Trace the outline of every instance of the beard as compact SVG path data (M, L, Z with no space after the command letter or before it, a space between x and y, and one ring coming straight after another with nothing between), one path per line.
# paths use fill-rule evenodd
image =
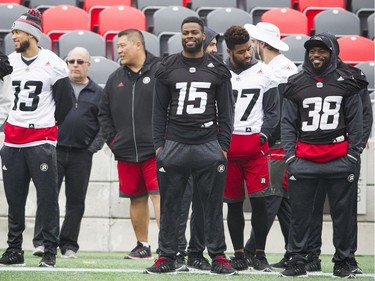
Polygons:
M24 40L26 41L21 42L19 47L14 49L16 50L15 51L18 53L22 53L26 51L30 46L30 41L28 40Z
M238 60L234 55L231 59L233 64L236 68L237 69L241 69L246 68L250 65L251 61L250 59L250 63L245 62L242 60Z
M186 43L184 42L182 42L183 48L184 51L192 54L200 51L203 45L203 40L197 40L195 46L193 47L187 47Z

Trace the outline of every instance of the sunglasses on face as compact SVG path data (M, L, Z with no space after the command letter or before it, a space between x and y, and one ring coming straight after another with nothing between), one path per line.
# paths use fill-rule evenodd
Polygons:
M76 60L74 59L70 60L68 60L67 63L69 64L73 64L78 63L76 64L81 65L85 63L88 63L88 61L86 61L79 59Z

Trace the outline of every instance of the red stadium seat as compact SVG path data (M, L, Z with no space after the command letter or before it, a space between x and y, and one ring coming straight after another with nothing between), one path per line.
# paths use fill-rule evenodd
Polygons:
M49 35L54 45L62 34L72 30L89 30L89 17L86 11L75 6L69 5L59 5L46 9L42 15L42 27L45 34Z
M307 16L308 22L308 26L309 34L312 29L313 29L314 25L314 19L316 15L322 11L327 10L325 9L336 7L345 9L345 0L299 0L298 10L302 12Z
M90 20L90 30L95 31L97 31L99 19L99 15L102 10L108 7L113 6L132 6L132 0L84 0L83 6L84 10L88 12Z
M261 17L261 22L267 22L272 23L279 27L282 36L286 36L290 34L302 34L309 35L307 25L308 25L307 21L307 17L302 12L289 8L276 8L278 9L273 9L265 12Z
M22 0L0 0L0 3L3 4L17 4L22 5Z
M107 8L100 12L99 17L99 24L98 33L105 37L106 42L112 41L114 36L120 31L131 28L140 29L138 30L145 31L146 29L146 18L142 11L132 7L126 6L112 6Z
M340 48L340 57L343 61L347 63L354 64L361 62L370 61L374 61L375 42L365 37L352 35L348 35L342 37L338 39L338 43Z

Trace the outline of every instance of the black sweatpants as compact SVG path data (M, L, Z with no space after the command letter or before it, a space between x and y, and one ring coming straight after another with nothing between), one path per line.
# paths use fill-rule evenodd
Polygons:
M61 229L59 237L60 241L60 249L63 254L69 249L77 252L79 248L78 239L81 223L85 209L85 200L88 187L92 164L93 154L86 149L71 149L57 146L58 187L60 192L62 183L65 177L65 193L66 197L65 216ZM33 243L35 247L43 245L40 221L39 223L41 213L37 210L35 225Z
M326 197L326 185L319 185L315 199L314 208L310 229L310 233L308 241L307 253L312 257L317 257L321 254L322 238L323 216L323 210ZM351 252L350 257L354 257L354 255L357 249L357 234L358 230L357 219L358 192L358 183L360 172L360 163L358 163L357 170L353 186L350 190L351 194L351 197L354 202L352 210L352 215L351 217L352 225L349 229L353 231L352 235Z
M194 192L194 183L193 178L194 177L190 176L183 197L181 207L181 211L179 219L178 249L178 252L182 253L185 255L190 254L188 255L193 257L201 256L205 248L204 218L200 199L198 191ZM189 214L189 210L192 203L192 211L190 219L190 237L189 246L187 250L186 230Z
M349 182L347 178L337 179L317 178L315 179L307 179L289 180L289 191L291 207L291 220L289 237L288 242L288 251L293 256L301 257L306 255L308 250L307 248L310 230L315 202L319 186L325 186L327 193L330 206L331 216L333 224L333 243L336 251L333 258L333 262L338 262L343 261L351 257L352 239L353 232L347 230L351 230L353 223L351 219L354 207L353 192L353 182Z
M190 174L194 181L194 189L193 193L197 192L200 198L204 220L206 241L209 255L213 258L219 255L223 255L226 249L223 220L223 197L226 174L226 167L227 161L221 148L217 141L212 141L207 143L196 145L189 145L166 140L164 147L159 152L157 156L157 164L160 195L160 220L159 243L159 255L174 259L178 249L178 234L182 200Z
M22 249L23 238L22 234L25 228L25 207L29 189L30 182L31 178L36 188L37 198L37 209L40 215L39 219L45 252L56 254L56 249L59 244L58 236L59 234L59 217L58 194L57 171L56 148L52 145L48 144L45 144L32 147L18 148L3 146L1 150L2 168L5 193L8 204L8 249L18 251Z

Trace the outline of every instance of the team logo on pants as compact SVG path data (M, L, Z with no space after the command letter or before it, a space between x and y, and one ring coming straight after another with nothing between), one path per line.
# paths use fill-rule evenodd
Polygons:
M221 164L222 165L219 165L217 169L219 173L223 173L225 170L225 165Z
M46 163L42 163L40 166L40 170L43 172L47 171L48 169L48 165Z
M355 175L354 174L350 174L347 178L348 182L353 182L355 178Z

